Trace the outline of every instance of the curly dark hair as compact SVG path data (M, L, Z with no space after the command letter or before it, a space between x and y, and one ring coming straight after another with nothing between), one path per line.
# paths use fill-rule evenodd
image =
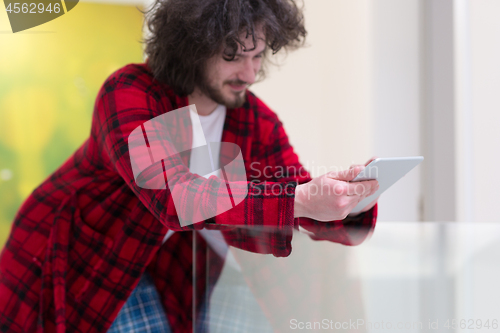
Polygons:
M255 26L262 26L266 42L266 50L263 56L263 66L258 74L259 80L265 76L265 60L268 60L269 49L275 55L280 49L293 50L304 45L306 33L302 8L297 5L295 0L157 0L146 13L146 23L151 35L143 40L148 63L156 79L171 86L177 95L186 96L193 92L196 84L201 82L205 64L207 60L222 51L225 60L232 60L238 51L244 45L239 36L246 31L246 36L251 36L255 47Z

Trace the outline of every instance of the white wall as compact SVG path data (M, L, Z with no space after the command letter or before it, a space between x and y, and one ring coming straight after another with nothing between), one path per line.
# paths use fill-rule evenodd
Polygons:
M458 104L455 100L456 65L458 60L454 57L456 44L454 38L454 1L442 0L423 0L422 5L422 64L421 68L422 78L422 136L423 150L426 161L424 162L423 183L424 201L423 212L425 221L455 221L457 205L456 200L457 186L456 182L457 168L457 159L461 158L457 152L455 141L458 135L456 124L459 120L456 110Z
M371 89L373 94L372 119L374 150L374 154L381 157L410 156L422 155L420 141L420 114L421 110L420 91L420 73L421 69L420 48L420 13L419 0L377 0L371 2L371 14L373 18L371 38L373 56L372 63L373 79ZM389 221L420 221L421 179L421 166L413 170L381 196L379 203L380 220Z
M475 221L493 221L500 222L500 216L497 209L500 198L500 177L495 170L500 166L500 35L500 2L496 0L475 0L469 2L470 9L471 67L471 88L473 125L473 149L474 153L473 160L474 180L473 211Z
M251 89L278 114L284 124L292 144L299 155L302 163L315 175L325 174L325 169L321 170L320 166L330 169L337 168L347 168L352 163L363 163L373 155L371 125L371 67L370 24L369 0L346 1L342 0L305 0L305 20L308 33L307 41L309 47L290 53L279 69L271 68L266 80L254 85Z
M424 211L426 220L435 221L499 221L495 207L496 202L500 196L500 179L491 175L491 167L500 163L500 157L495 153L500 146L500 135L498 131L500 100L498 96L500 85L500 66L497 59L500 54L500 24L497 19L500 12L500 3L496 1L474 0L425 0L422 27L425 32L423 40L423 72L424 76L423 93L424 97L423 120L423 135L424 149L428 158L423 180L425 199Z

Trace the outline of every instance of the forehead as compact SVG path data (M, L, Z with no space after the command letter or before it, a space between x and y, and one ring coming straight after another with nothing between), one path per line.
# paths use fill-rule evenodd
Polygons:
M257 50L257 52L262 51L266 44L265 35L261 24L256 24L253 31L254 35L252 37L251 31L244 29L240 32L239 37L240 41L245 45L245 50L251 50L255 46L255 50L252 50L253 51ZM242 46L240 44L239 52L243 51L242 50ZM253 40L255 38L255 45Z
M239 41L243 44L237 43L237 49L234 55L238 55L240 57L251 57L265 51L267 48L266 40L265 39L265 35L262 28L256 25L254 31L254 36L244 28L239 35ZM214 60L217 61L219 60L220 54L225 55L231 55L234 50L226 44L223 45L218 53L212 56L209 62ZM253 43L255 38L255 44Z

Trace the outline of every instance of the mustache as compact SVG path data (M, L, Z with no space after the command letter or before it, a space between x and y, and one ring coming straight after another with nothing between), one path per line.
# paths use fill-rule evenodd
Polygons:
M248 85L248 83L244 81L240 80L229 80L224 82L227 84L236 85Z

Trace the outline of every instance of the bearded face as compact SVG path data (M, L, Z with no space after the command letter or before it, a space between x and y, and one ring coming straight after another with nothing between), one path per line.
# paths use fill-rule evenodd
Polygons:
M252 36L243 34L241 38L245 45L245 49L241 46L234 59L229 61L225 59L222 53L213 57L207 61L201 80L198 87L201 92L212 100L229 108L241 107L245 101L245 93L247 88L254 83L257 75L261 67L262 56L266 46L261 29L255 29L255 49Z

